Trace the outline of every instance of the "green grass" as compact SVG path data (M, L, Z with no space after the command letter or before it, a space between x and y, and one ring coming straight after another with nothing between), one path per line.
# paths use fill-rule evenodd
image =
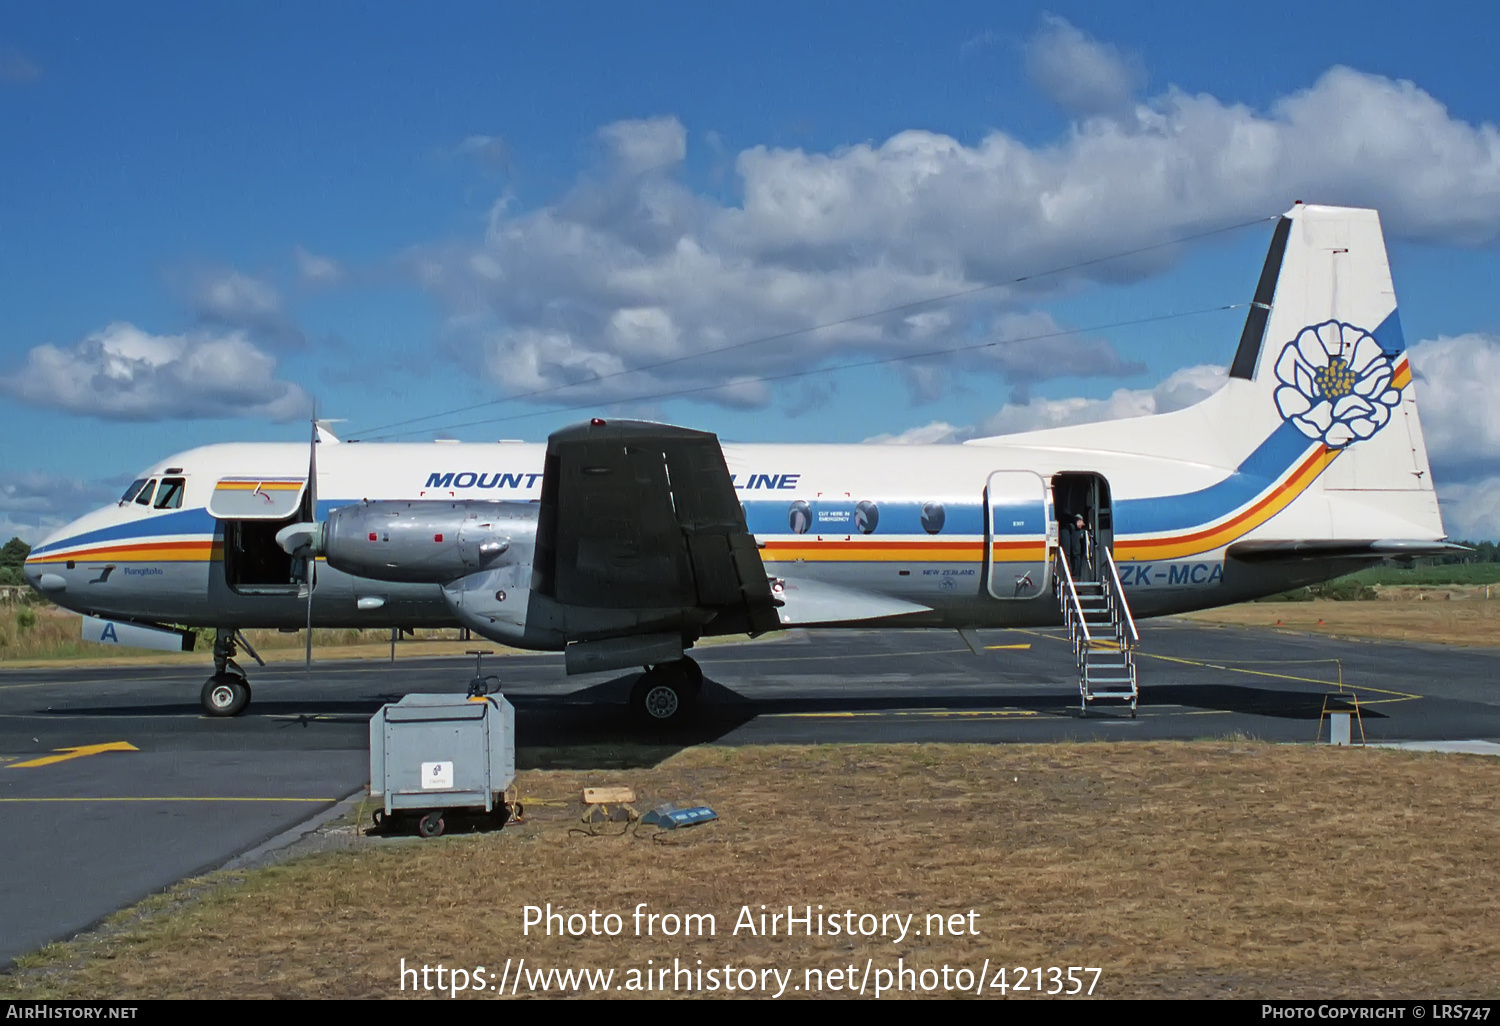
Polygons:
M1500 584L1500 563L1471 563L1403 568L1395 566L1372 567L1349 576L1365 585L1408 586L1475 585Z
M1315 598L1342 600L1360 600L1377 598L1376 587L1428 587L1500 585L1500 562L1404 567L1394 565L1372 567L1317 585L1271 596L1260 601L1309 601Z

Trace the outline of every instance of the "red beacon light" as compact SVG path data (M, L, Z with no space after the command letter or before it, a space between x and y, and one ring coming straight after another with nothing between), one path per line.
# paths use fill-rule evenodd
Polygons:
M603 419L599 418L592 418L590 422L591 426L605 426L607 422Z

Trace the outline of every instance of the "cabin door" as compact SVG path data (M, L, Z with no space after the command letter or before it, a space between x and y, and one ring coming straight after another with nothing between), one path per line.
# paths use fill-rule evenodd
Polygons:
M1055 521L1052 513L1050 489L1041 476L1029 471L1001 471L990 474L986 489L986 572L988 593L998 600L1021 600L1050 595L1051 553L1056 544Z

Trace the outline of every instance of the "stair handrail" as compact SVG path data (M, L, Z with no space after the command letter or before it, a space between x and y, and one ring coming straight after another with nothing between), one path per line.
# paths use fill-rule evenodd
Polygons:
M1128 627L1131 641L1139 642L1139 636L1127 601L1124 593L1123 584L1111 551L1107 546L1100 546L1105 555L1109 573L1109 580L1113 587L1113 596L1118 602L1120 608L1124 615L1124 624Z
M1065 558L1060 551L1056 559L1062 569L1066 585L1065 592L1065 601L1070 600L1073 612L1076 616L1076 620L1083 633L1084 641L1092 641L1092 636L1090 632L1079 601L1074 580Z

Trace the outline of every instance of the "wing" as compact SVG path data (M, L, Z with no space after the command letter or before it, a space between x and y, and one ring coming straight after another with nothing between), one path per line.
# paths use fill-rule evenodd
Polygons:
M536 544L536 590L566 608L606 610L680 610L685 624L701 623L703 634L760 633L780 627L769 581L748 528L715 434L650 423L599 420L555 432L548 440Z

